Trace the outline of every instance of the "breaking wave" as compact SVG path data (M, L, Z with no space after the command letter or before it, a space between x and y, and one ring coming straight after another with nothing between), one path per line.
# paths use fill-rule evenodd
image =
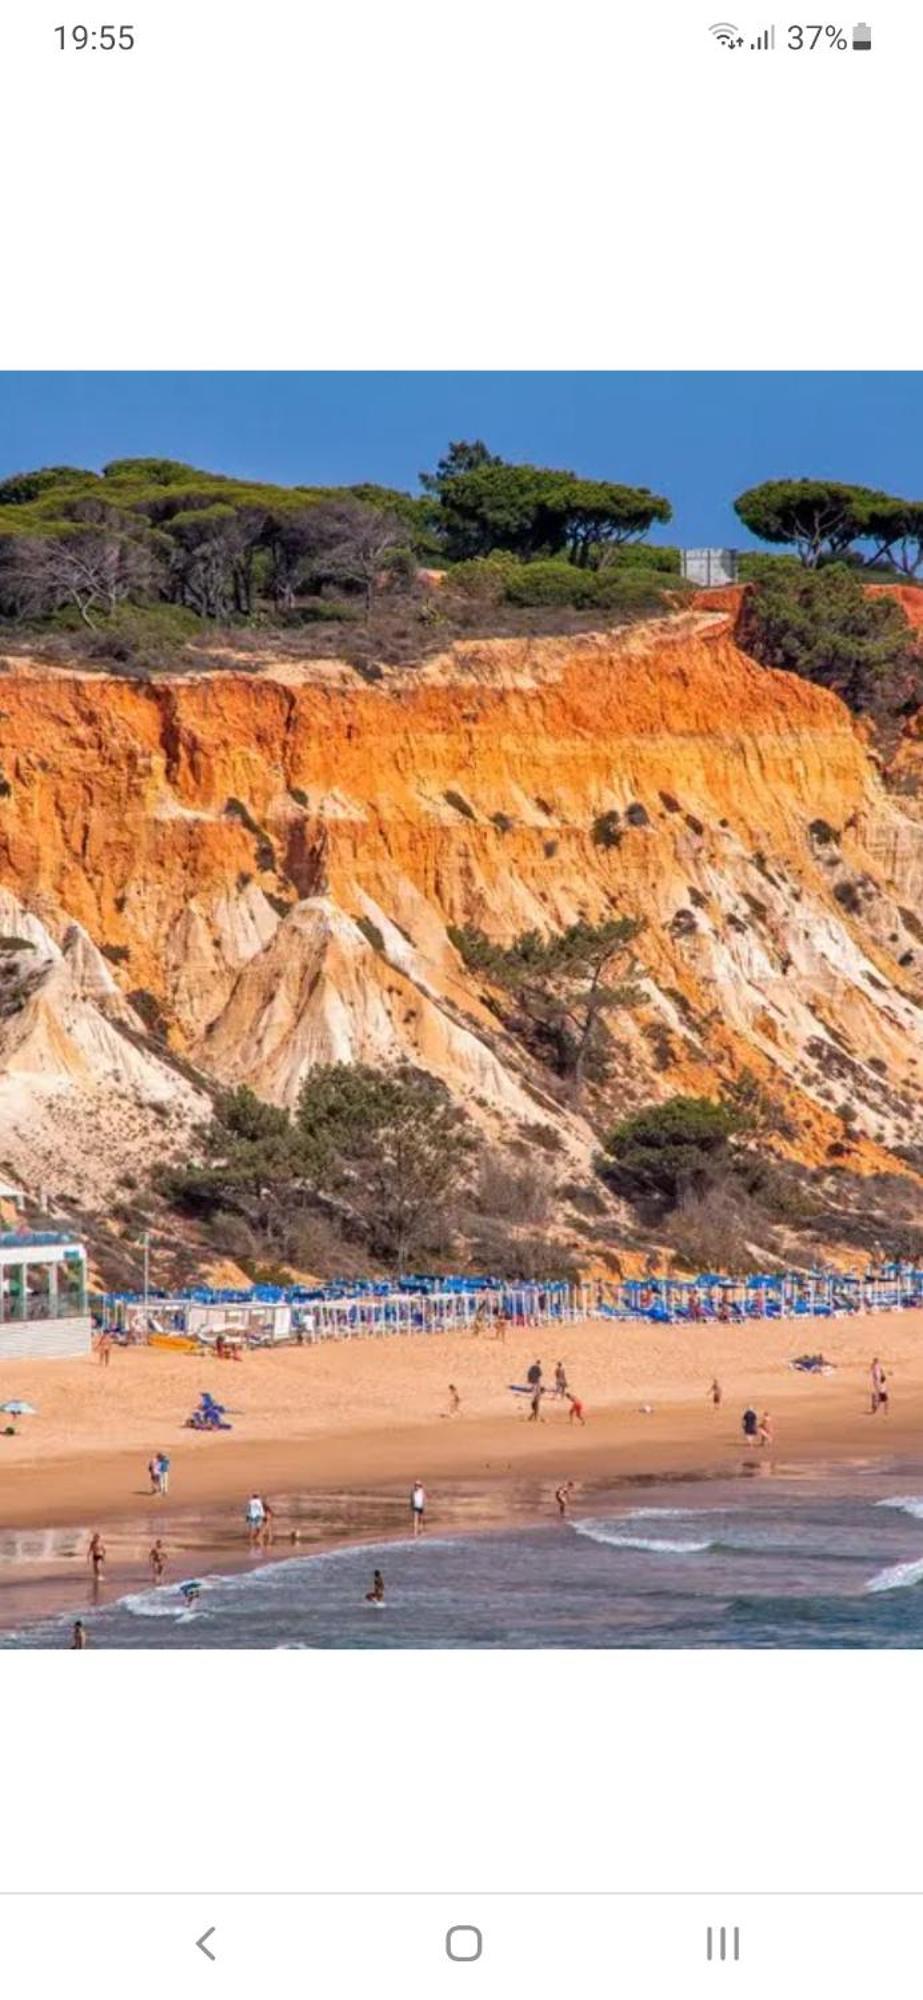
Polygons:
M697 1554L706 1552L716 1545L710 1540L691 1541L639 1536L612 1528L608 1524L589 1521L574 1522L575 1532L590 1540L610 1546L664 1554Z
M894 1565L881 1571L866 1584L866 1591L876 1593L911 1587L923 1582L923 1558Z
M923 1497L917 1496L897 1496L883 1499L875 1503L880 1507L905 1513L917 1519L923 1519Z

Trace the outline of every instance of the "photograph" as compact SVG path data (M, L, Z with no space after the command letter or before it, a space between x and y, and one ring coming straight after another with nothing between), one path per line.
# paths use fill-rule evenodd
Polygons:
M923 1646L923 789L923 373L643 372L10 372L0 375L0 1649L897 1649Z

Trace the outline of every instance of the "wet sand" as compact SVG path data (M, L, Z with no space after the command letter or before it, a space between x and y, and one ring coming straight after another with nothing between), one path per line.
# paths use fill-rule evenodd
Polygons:
M34 1401L40 1414L18 1421L16 1438L0 1437L0 1624L6 1627L54 1609L82 1610L91 1599L85 1542L92 1528L102 1528L110 1554L104 1594L149 1586L147 1551L158 1533L171 1552L170 1580L347 1541L406 1533L408 1486L419 1475L429 1490L433 1526L469 1529L543 1517L553 1505L553 1485L566 1476L584 1484L740 1473L923 1457L923 1312L907 1312L828 1321L660 1328L593 1321L561 1329L510 1333L504 1343L483 1335L367 1339L248 1354L239 1365L146 1349L114 1350L108 1369L97 1362L9 1362L0 1366L0 1395ZM549 1384L559 1357L586 1407L586 1427L568 1421L567 1406L548 1394L541 1424L528 1423L528 1398L508 1393L537 1356ZM255 1559L247 1549L242 1510L251 1490L271 1498L279 1526L273 1551ZM232 1432L200 1435L181 1428L203 1387L228 1405ZM776 1441L766 1450L747 1450L739 1429L745 1403L772 1413ZM869 1416L868 1367L880 1354L892 1394L891 1415ZM145 1467L157 1449L168 1451L172 1464L169 1499L152 1498ZM801 1376L787 1365L794 1354L820 1349L837 1367L831 1376ZM461 1391L461 1412L447 1417L449 1381ZM715 1373L725 1393L716 1411L706 1393Z

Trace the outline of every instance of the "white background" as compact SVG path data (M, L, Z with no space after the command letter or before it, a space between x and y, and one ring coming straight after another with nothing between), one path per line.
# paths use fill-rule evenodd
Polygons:
M423 1889L446 1890L656 1889L712 1891L920 1888L920 1663L918 1654L317 1654L117 1653L0 1656L3 1743L0 1878L5 1889Z
M915 367L920 359L918 204L923 15L875 2L873 54L729 55L708 39L706 7L508 4L288 6L161 0L75 10L7 0L0 32L4 169L0 367ZM0 1657L0 1881L5 1888L622 1888L917 1887L921 1679L916 1655L127 1655L91 1653ZM59 54L52 27L79 17L136 24L135 54Z
M921 9L871 0L872 53L730 54L709 38L708 24L727 15L713 0L585 0L578 7L523 0L328 0L118 0L6 0L0 32L4 163L2 231L6 308L0 316L0 365L11 367L915 367L918 362L918 137L923 46ZM58 53L55 23L131 20L138 42L133 53ZM736 22L757 31L773 10L754 6Z

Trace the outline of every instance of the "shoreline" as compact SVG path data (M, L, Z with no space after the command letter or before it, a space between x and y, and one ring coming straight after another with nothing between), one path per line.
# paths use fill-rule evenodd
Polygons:
M470 1336L396 1337L249 1354L240 1366L144 1349L117 1351L108 1369L93 1361L7 1364L1 1392L34 1401L39 1414L0 1442L0 1631L57 1614L88 1615L93 1599L84 1550L91 1531L100 1529L111 1555L101 1602L152 1587L146 1553L159 1534L170 1552L167 1583L208 1572L230 1574L270 1561L404 1538L411 1482L419 1475L429 1491L432 1535L532 1524L554 1517L553 1486L567 1477L588 1492L657 1482L818 1476L923 1463L923 1311L898 1315L742 1328L612 1328L592 1321L554 1335L588 1412L585 1429L568 1421L566 1405L549 1394L540 1424L527 1422L526 1398L508 1395L538 1352L549 1380L557 1355L533 1329L501 1343ZM243 1517L247 1496L256 1490L270 1498L278 1521L274 1547L254 1558L247 1547ZM182 1430L182 1416L205 1386L228 1402L233 1431L212 1436ZM766 1450L743 1445L739 1415L748 1401L772 1413L776 1441ZM867 1366L874 1353L882 1354L892 1392L891 1414L869 1415ZM164 1446L172 1459L170 1495L160 1500L147 1489L146 1460ZM792 1354L822 1343L837 1372L808 1377L790 1369ZM448 1381L461 1387L461 1415L444 1415ZM725 1391L720 1410L708 1403L708 1382L717 1373Z
M405 1544L410 1540L405 1489L390 1481L357 1491L343 1465L341 1479L310 1490L276 1491L273 1500L276 1528L272 1544L253 1552L247 1543L238 1486L202 1507L148 1504L132 1510L97 1510L93 1523L101 1530L110 1555L102 1587L97 1593L86 1568L84 1527L79 1516L39 1529L27 1520L0 1533L0 1637L55 1618L84 1617L129 1595L155 1590L146 1551L158 1534L169 1552L165 1588L193 1576L230 1576L257 1573L266 1566L348 1550ZM628 1498L652 1486L703 1486L713 1481L732 1481L751 1495L757 1485L850 1477L860 1472L899 1477L902 1462L923 1472L923 1396L899 1423L883 1418L868 1449L858 1449L854 1433L846 1437L834 1411L824 1425L797 1426L784 1449L749 1449L739 1440L705 1438L684 1409L674 1410L675 1429L640 1447L616 1450L612 1421L598 1424L601 1434L566 1453L542 1437L501 1464L480 1459L485 1439L458 1438L428 1513L428 1538L441 1539L541 1527L557 1519L552 1487L562 1477L575 1479L574 1509L591 1508L597 1496ZM37 1534L71 1543L74 1553L56 1558L8 1560L3 1545L18 1534L26 1544ZM399 1453L406 1442L401 1435L391 1443Z

